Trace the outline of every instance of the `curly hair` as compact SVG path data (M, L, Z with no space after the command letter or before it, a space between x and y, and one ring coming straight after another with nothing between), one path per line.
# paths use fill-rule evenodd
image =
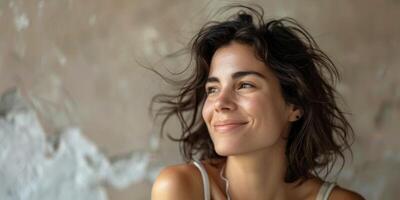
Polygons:
M164 80L168 80L180 89L176 94L159 94L153 97L150 104L150 113L155 102L164 105L156 112L156 117L163 116L161 127L161 136L163 135L165 124L173 116L177 116L181 126L182 132L179 138L175 138L168 134L169 139L179 142L180 150L184 160L188 162L198 155L202 159L222 159L227 158L217 154L205 123L199 114L207 97L204 87L209 73L211 60L217 49L234 42L249 45L255 50L256 57L265 63L273 72L278 79L285 102L300 107L303 111L303 118L292 123L292 127L287 138L287 144L285 153L288 164L285 177L285 182L293 182L297 180L314 176L320 177L320 172L326 168L325 178L331 171L338 158L342 159L341 171L345 162L344 150L350 150L354 132L343 111L338 107L336 99L339 95L333 86L340 77L339 73L331 59L321 50L308 32L295 20L291 18L285 18L264 20L263 8L240 5L227 6L225 11L235 9L240 9L223 21L211 21L205 24L191 40L186 50L190 53L190 61L188 67L194 65L194 69L190 76L180 81L169 79L157 72Z

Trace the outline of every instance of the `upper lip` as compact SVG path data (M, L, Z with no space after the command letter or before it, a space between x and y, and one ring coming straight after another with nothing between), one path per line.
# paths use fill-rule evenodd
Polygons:
M239 124L243 124L247 123L246 121L234 120L224 120L222 121L218 121L214 123L214 126L219 126L228 125Z

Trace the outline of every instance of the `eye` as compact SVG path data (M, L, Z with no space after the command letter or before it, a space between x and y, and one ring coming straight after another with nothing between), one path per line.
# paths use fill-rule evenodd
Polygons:
M240 83L239 88L254 88L254 85L253 85L249 83Z
M207 87L206 89L206 93L207 95L213 93L214 93L217 88L213 87Z

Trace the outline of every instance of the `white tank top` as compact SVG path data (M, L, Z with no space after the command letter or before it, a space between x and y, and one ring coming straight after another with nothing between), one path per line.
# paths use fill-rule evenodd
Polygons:
M211 198L210 187L208 175L205 168L201 162L196 160L194 160L193 163L199 170L201 173L203 182L204 194L205 200L210 200ZM317 195L316 200L328 200L328 198L332 190L336 184L337 183L331 182L324 182L322 186L321 186Z

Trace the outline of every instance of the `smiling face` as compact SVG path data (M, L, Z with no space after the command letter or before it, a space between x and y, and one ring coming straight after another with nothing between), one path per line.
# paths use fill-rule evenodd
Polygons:
M220 155L225 156L243 154L268 148L276 144L286 144L282 137L288 133L291 121L296 121L296 115L300 115L300 111L290 104L285 103L280 87L279 81L270 69L261 61L256 58L252 47L235 42L230 43L230 44L217 49L212 59L207 83L205 87L208 96L204 103L202 114L204 120L207 126L216 151Z

